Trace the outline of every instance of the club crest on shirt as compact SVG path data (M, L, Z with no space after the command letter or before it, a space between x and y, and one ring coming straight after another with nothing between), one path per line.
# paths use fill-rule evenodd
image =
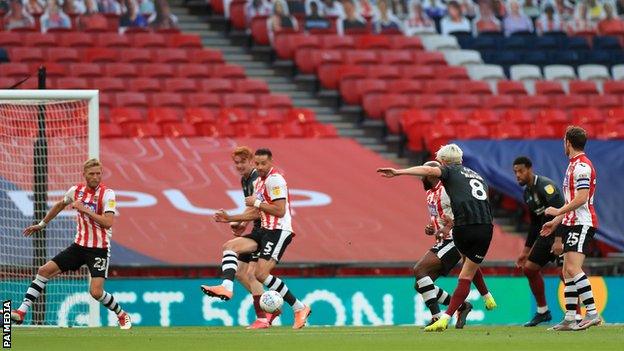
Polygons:
M275 196L280 196L281 194L281 188L279 187L274 187L271 191L272 195Z
M545 186L544 189L548 195L552 195L555 191L555 188L550 184L549 184Z
M84 194L84 192L83 191L79 191L77 197L82 198Z

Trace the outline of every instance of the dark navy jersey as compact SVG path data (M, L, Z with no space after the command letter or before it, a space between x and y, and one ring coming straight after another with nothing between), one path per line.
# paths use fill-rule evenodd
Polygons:
M532 247L539 234L543 224L552 219L552 216L546 216L544 212L546 208L551 207L559 208L564 206L565 202L560 188L550 179L543 176L535 175L531 183L525 187L523 196L524 200L528 207L530 214L531 223L525 244L526 247Z
M454 216L454 226L459 226L477 224L492 224L492 217L490 205L488 197L488 186L480 175L474 171L461 165L456 164L443 166L441 169L442 173L440 178L451 201L451 206Z
M255 194L254 184L256 180L258 177L258 173L256 169L253 169L249 176L247 178L243 177L241 179L241 183L244 194L245 197L252 196ZM254 221L254 228L260 228L261 224L261 221L262 220L258 219Z

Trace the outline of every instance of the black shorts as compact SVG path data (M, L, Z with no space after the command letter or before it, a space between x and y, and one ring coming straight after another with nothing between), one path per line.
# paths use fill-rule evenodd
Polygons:
M596 232L596 228L590 226L584 225L578 225L576 226L562 226L563 241L564 247L564 253L569 252L578 252L583 254L588 255L590 251L590 244Z
M255 262L260 258L268 260L273 259L279 262L287 247L290 243L294 234L290 232L280 230L282 229L271 230L263 228L254 228L251 233L244 236L246 238L254 240L258 245L258 249L253 253L247 255L256 255ZM241 260L241 255L239 255L239 260Z
M455 246L454 242L451 238L450 240L444 240L439 242L430 249L431 252L435 254L440 260L442 264L442 270L439 274L446 276L457 264L461 259L461 254Z
M110 254L109 249L101 248L87 248L73 243L73 244L55 256L52 260L54 262L58 265L62 272L79 270L77 269L86 264L90 272L91 277L96 277L107 278Z
M528 261L532 262L542 267L546 265L550 262L555 262L559 256L552 254L552 248L556 236L557 235L553 234L547 237L539 236L537 237L536 241L535 241L528 257Z
M453 229L453 238L455 245L461 254L465 256L474 262L480 264L484 259L489 248L493 233L493 226L490 224L471 224L473 225L455 226Z

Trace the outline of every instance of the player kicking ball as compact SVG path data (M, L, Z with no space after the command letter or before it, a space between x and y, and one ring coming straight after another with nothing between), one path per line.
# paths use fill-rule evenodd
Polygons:
M130 329L132 325L130 317L115 300L113 296L104 290L104 284L107 277L110 255L110 250L116 203L114 191L101 183L102 173L102 164L96 159L90 159L84 163L83 172L85 183L72 186L66 193L63 199L56 203L38 224L30 226L24 230L24 235L29 236L42 229L62 211L68 204L77 211L77 231L74 243L38 269L37 275L27 290L22 305L16 310L11 311L11 319L18 324L23 323L27 312L43 291L48 281L54 277L64 272L77 270L84 265L88 267L91 276L90 289L91 296L117 315L120 329Z
M565 155L569 157L569 163L563 182L565 205L559 208L555 207L548 207L545 211L546 215L556 217L542 225L541 236L549 236L561 224L560 232L563 233L564 254L563 273L565 284L564 292L566 313L564 320L549 329L559 331L583 330L595 325L599 325L602 321L597 312L590 282L582 269L583 262L589 251L589 247L598 227L598 220L594 207L594 196L596 189L596 170L584 151L587 140L586 130L576 126L570 126L566 131L564 142ZM575 318L577 305L579 297L586 308L586 315L577 325Z
M258 149L254 154L255 167L259 175L255 185L255 194L246 198L245 202L248 207L242 215L229 215L223 210L218 211L215 215L216 222L240 222L261 219L261 228L244 237L235 238L224 245L222 264L223 281L221 285L213 286L201 286L202 291L207 295L227 300L231 299L233 295L233 279L238 267L237 263L239 254L259 252L259 257L255 272L256 279L270 289L278 292L293 309L294 313L294 320L293 329L300 329L304 327L311 312L310 308L297 299L282 280L270 274L285 252L294 235L292 227L288 189L284 177L273 167L272 152L268 149Z
M470 291L470 285L487 253L492 237L493 231L491 210L488 198L488 189L482 177L474 171L462 165L463 153L459 146L452 144L442 146L436 155L436 159L441 163L442 167L419 166L406 169L380 168L376 171L389 178L402 175L409 175L421 177L427 177L432 176L440 179L449 196L454 216L453 237L454 243L459 251L465 258L459 277L457 287L452 296L448 307L438 320L425 328L425 332L446 330L450 319L466 299Z
M425 228L425 235L435 236L436 243L420 260L414 268L416 283L415 288L421 295L432 316L432 320L427 326L436 322L442 314L438 303L449 305L451 299L449 294L433 282L441 275L446 276L451 270L463 257L454 245L452 233L453 223L453 215L450 200L439 178L432 176L422 178L423 185L426 191L426 196L430 217L430 223ZM480 270L477 270L473 282L482 296L487 310L493 310L496 306L496 302L488 290ZM466 318L473 307L470 302L464 301L458 310L455 327L459 330L463 328L466 322ZM436 167L442 166L436 161L428 161L423 166Z

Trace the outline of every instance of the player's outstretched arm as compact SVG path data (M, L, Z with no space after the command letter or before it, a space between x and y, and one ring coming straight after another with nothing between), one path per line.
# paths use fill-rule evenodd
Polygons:
M56 203L48 212L42 221L35 225L32 225L24 229L23 234L25 236L29 236L38 231L42 229L62 211L66 207L66 203L62 200Z
M576 210L587 202L589 198L589 189L578 189L576 195L573 200L569 203L558 209L554 207L550 207L546 209L545 214L555 216L564 215L569 212Z
M377 171L379 173L384 177L388 177L389 178L401 175L407 175L423 177L430 176L441 177L441 169L437 167L421 166L417 166L409 168L404 169L384 168L378 168Z
M560 223L562 222L564 215L559 215L551 220L551 221L546 222L542 227L540 234L542 236L548 236L552 234Z

